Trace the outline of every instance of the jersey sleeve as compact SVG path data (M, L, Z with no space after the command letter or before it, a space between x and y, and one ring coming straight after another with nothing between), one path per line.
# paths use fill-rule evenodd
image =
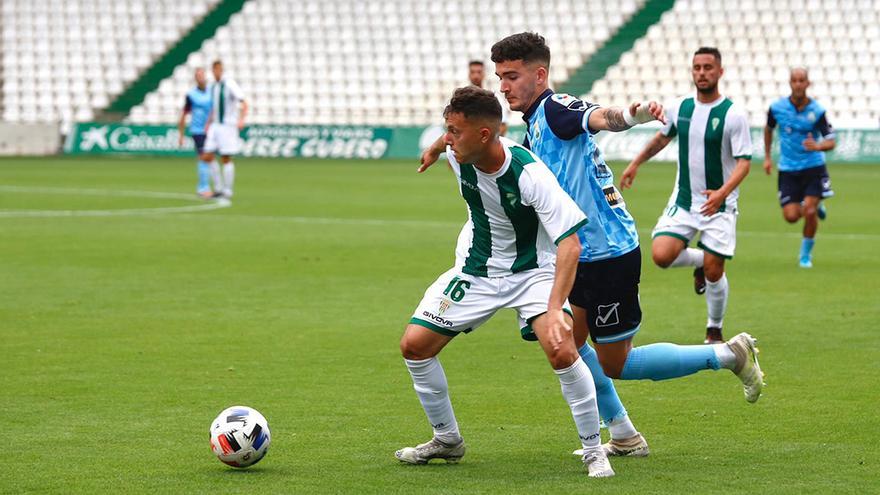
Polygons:
M826 113L823 113L817 121L815 126L815 130L819 132L823 137L825 139L835 139L835 133L833 128L826 118Z
M777 123L777 121L774 115L772 105L768 110L766 127L770 128L772 129L776 127Z
M570 140L584 133L594 134L589 130L588 123L589 115L601 106L585 102L566 94L558 93L550 96L544 104L545 117L550 128L555 135L564 140Z
M743 112L738 111L731 114L731 119L729 123L730 127L730 133L729 135L731 152L734 158L738 159L743 158L750 160L753 149L750 130L747 117Z
M524 204L533 207L542 225L554 243L558 245L560 241L578 230L587 223L587 218L571 197L562 189L553 173L541 161L526 166L524 175L528 178L520 184Z
M185 103L183 107L183 111L184 113L188 113L192 111L192 106L193 106L191 97L188 94L185 98Z
M674 137L677 133L677 110L681 102L676 102L673 106L665 108L664 112L666 117L667 122L662 127L660 131L665 137Z
M227 84L227 88L230 92L237 100L241 101L246 99L244 93L239 86L235 80L230 80Z

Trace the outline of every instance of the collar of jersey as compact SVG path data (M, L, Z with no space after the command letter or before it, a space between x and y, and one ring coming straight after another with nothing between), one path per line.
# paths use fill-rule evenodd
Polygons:
M491 174L484 173L477 167L473 164L470 164L474 167L475 172L482 176L487 178L492 179L499 177L505 173L509 167L512 158L512 154L506 142L505 144L506 138L501 137L501 143L505 153L505 158L504 162L499 170Z
M719 98L710 103L703 103L699 101L697 93L694 93L693 97L695 105L700 105L706 107L712 108L723 102L726 98L725 94L720 94Z
M528 125L530 119L534 114L537 110L538 106L548 97L554 94L554 90L547 88L549 89L545 90L523 115L523 119Z

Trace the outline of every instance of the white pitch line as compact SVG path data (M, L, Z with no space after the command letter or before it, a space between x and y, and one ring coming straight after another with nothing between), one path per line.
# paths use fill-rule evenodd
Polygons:
M189 213L219 209L231 206L231 201L221 199L196 205L169 207L143 208L106 210L0 210L0 218L31 218L64 217L100 217L150 215L180 213ZM195 201L202 201L190 194L149 191L136 191L47 187L9 186L0 185L0 192L73 195L114 197L156 198Z
M278 215L248 215L224 214L221 218L228 219L244 220L285 221L295 223L325 225L381 226L432 227L461 228L465 221L457 222L426 220L370 219L323 217L288 216ZM835 233L830 232L818 234L823 238L846 240L880 241L880 234ZM740 231L736 234L745 237L776 237L801 238L803 234L792 232ZM638 229L641 235L650 236L651 229Z
M174 199L187 200L192 201L198 199L192 194L149 191L116 190L104 189L72 188L48 187L14 186L0 185L0 192L21 193L55 194L64 195L78 195L112 197L128 197Z

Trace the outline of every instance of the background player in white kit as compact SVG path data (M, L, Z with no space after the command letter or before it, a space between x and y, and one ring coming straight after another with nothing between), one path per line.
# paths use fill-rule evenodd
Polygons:
M692 75L697 94L681 98L674 104L667 107L667 123L632 161L621 176L621 188L631 187L639 166L660 151L677 135L679 139L678 174L670 200L653 231L652 256L655 263L662 268L685 266L695 267L695 289L701 294L700 280L704 273L708 316L705 344L723 342L722 327L728 299L728 283L724 271L725 260L733 258L736 242L736 227L738 187L749 171L752 149L748 120L744 111L719 92L718 83L723 74L720 51L711 47L702 47L695 52L692 63ZM698 249L687 247L699 232Z
M459 234L455 266L440 276L426 291L402 337L400 347L417 394L435 434L429 442L398 450L394 455L402 462L422 465L435 458L457 463L466 451L450 401L445 373L436 356L458 334L476 329L502 308L516 309L523 337L535 334L560 381L563 395L570 407L585 454L582 459L591 477L606 477L614 474L600 443L599 420L594 383L589 368L579 356L572 335L572 320L567 298L573 284L581 247L576 231L587 222L586 216L561 188L550 170L531 151L498 135L501 116L501 106L492 92L473 87L458 88L444 111L448 162L460 183L460 192L467 204L469 219Z
M204 150L207 159L211 164L212 179L215 185L215 190L219 191L215 196L232 198L235 173L235 166L231 158L241 152L241 139L239 133L244 128L248 107L244 94L238 84L232 79L223 75L223 63L219 59L212 64L212 71L216 82L211 87L213 106ZM222 176L219 166L215 158L215 153L220 155L223 166Z

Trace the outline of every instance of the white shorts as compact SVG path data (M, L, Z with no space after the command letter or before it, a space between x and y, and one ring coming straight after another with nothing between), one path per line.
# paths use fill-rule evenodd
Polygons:
M239 155L242 146L238 127L234 125L224 124L213 124L209 127L204 148L204 152L214 153L218 153L223 156Z
M718 212L710 216L705 216L698 212L694 213L672 204L666 208L658 220L651 237L669 236L681 239L687 244L694 240L696 233L701 234L697 246L703 250L726 259L731 259L734 255L736 244L736 221L738 213L734 211Z
M485 323L500 309L511 308L516 310L522 337L527 340L537 340L531 328L531 321L547 311L547 305L555 277L555 267L551 265L501 277L490 278L463 274L457 266L442 274L426 291L409 323L423 326L443 335L453 337L462 332L467 333ZM567 300L563 309L571 315Z

